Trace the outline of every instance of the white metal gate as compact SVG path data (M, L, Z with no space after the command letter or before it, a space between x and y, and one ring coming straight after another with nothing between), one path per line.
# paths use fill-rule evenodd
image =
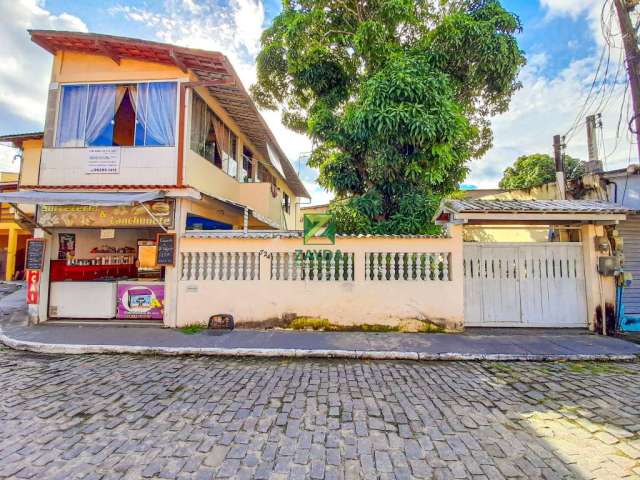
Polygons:
M582 243L466 243L464 247L465 307L465 326L582 327L587 326L587 314L582 247Z

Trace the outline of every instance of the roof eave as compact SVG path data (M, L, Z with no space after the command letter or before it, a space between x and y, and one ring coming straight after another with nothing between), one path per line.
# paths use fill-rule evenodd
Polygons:
M615 223L626 219L626 214L622 213L604 212L455 212L455 219L464 221L466 223L480 223L483 221L504 221L525 223L534 221L557 222L611 222Z

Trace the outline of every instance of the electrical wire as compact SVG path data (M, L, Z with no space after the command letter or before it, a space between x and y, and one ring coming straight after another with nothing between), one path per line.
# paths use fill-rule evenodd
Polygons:
M602 124L598 125L600 129L600 134L596 141L600 146L602 154L601 159L606 170L606 162L617 152L623 138L628 137L630 128L625 130L626 136L622 131L622 118L629 118L629 112L631 104L629 97L629 84L626 74L624 49L617 40L622 33L613 31L615 7L614 2L610 0L605 0L602 6L600 18L600 26L604 42L590 88L577 115L565 136L566 145L573 140L584 123L585 118L593 112L601 116L602 112L606 112L613 99L620 98L618 86L625 85L619 108L618 120L616 126L615 144L607 152L607 144ZM611 65L617 63L617 68L612 76L610 72ZM618 49L617 62L614 53L612 56L612 49ZM640 27L640 19L638 19L635 26L636 30ZM629 122L630 126L634 119Z
M628 117L629 108L630 104L628 100L629 83L627 82L624 90L617 123L616 128L615 144L613 148L605 158L605 161L612 156L617 150L620 144L622 120L626 109L627 117Z
M595 87L598 81L599 74L603 64L604 58L608 47L603 47L600 56L594 77L587 95L582 106L577 115L573 123L564 135L565 137L569 137L575 130L579 125L583 119L585 110L592 95Z

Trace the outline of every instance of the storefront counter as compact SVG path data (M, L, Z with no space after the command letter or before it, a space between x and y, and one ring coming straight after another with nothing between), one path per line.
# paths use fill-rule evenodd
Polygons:
M116 282L100 281L77 281L57 282L53 281L50 285L49 317L54 318L106 319L114 318L116 310Z
M137 277L137 270L134 264L106 265L91 265L81 266L77 265L69 266L65 260L55 260L51 262L51 270L50 277L52 282L56 282L65 280L80 281L88 281L99 280L107 277L118 278Z

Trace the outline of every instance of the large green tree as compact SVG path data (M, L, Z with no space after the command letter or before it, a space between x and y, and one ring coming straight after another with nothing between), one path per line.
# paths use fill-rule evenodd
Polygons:
M282 109L283 122L291 129L310 135L315 147L308 164L320 169L319 183L337 195L331 207L337 216L339 229L344 232L426 233L434 229L430 220L440 197L455 190L466 174L468 160L482 155L491 145L490 117L507 109L511 96L519 86L516 77L525 60L514 37L521 27L518 18L504 10L496 0L283 0L283 9L262 36L262 47L257 59L257 83L251 88L254 99L263 108Z
M554 182L556 180L555 169L555 161L550 155L537 153L518 157L512 166L506 168L499 183L500 188L507 189L519 189L536 187L546 183ZM564 161L565 178L569 181L578 179L585 174L585 167L584 162L569 156L565 154Z

